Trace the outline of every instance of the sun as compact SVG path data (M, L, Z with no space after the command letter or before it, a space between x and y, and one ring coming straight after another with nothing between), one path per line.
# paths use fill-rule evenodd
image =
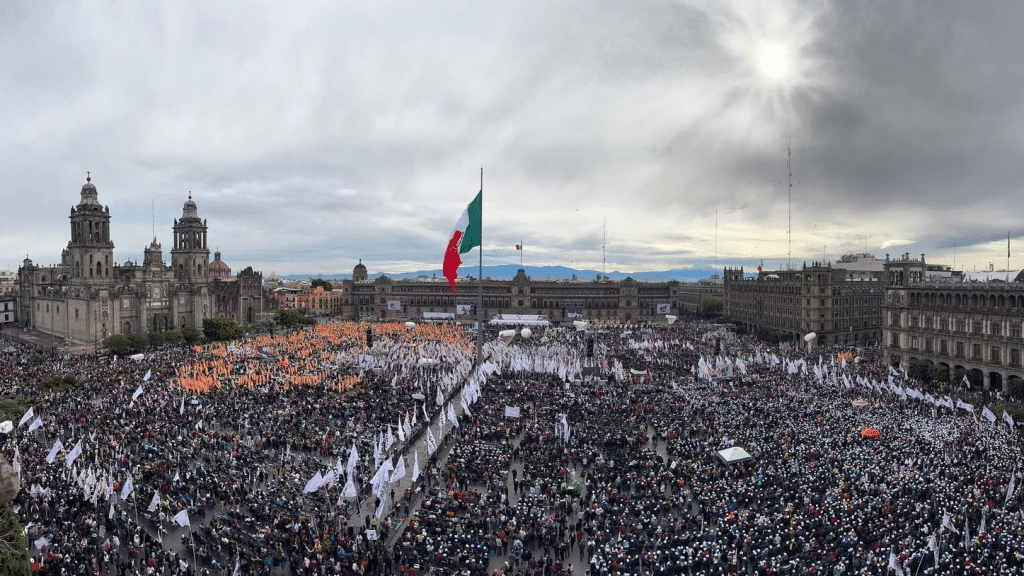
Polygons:
M785 46L779 43L773 42L768 42L761 45L759 56L760 67L767 76L774 78L780 78L786 75L787 69L787 56Z

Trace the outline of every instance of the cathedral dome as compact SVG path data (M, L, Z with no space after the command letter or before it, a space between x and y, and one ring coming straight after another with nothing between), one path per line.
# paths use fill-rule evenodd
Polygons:
M221 254L218 249L215 253L214 261L209 264L208 268L209 276L212 277L226 279L231 277L231 269L225 262L221 260Z
M199 219L197 205L192 199L192 195L189 191L189 196L187 201L183 204L182 220L189 219Z
M87 182L81 186L81 199L80 204L92 204L99 205L96 186L91 183L91 175L87 174Z
M366 267L362 263L360 258L359 263L354 267L353 274L353 281L365 281L367 278L367 271Z
M272 272L268 278L269 283L270 282L278 282L279 278L276 274L277 273L272 271Z

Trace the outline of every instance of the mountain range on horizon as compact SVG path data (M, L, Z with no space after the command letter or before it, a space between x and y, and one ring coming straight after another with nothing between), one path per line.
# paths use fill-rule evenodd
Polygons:
M578 269L562 266L521 266L517 264L483 266L483 277L495 280L511 280L517 273L520 268L524 269L528 277L536 281L571 280L575 274L577 280L585 282L593 281L599 276L606 276L599 271L591 269ZM650 282L660 282L672 280L691 282L708 279L714 274L719 274L720 270L716 268L691 268L660 271L650 271L628 272L613 271L606 274L609 280L618 281L629 277L637 281ZM436 278L440 281L447 281L443 278L441 268L400 273L379 272L368 274L368 279L375 279L381 276L386 276L392 279ZM280 279L296 280L318 278L329 280L343 280L351 278L351 273L337 273L333 274L299 274L279 275ZM476 267L468 267L460 273L460 278L475 276Z

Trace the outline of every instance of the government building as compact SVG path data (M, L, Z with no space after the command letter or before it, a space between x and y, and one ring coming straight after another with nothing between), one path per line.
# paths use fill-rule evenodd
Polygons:
M724 268L725 317L744 331L782 341L801 342L806 334L815 333L817 345L862 344L881 341L881 307L884 289L883 261L868 254L844 255L838 262L804 264L798 269L771 271L758 270L756 276L746 277L743 268Z
M1020 274L1013 281L963 282L949 282L928 274L923 255L919 261L906 256L886 263L886 291L883 309L883 344L890 359L905 366L912 361L922 361L931 366L939 366L955 385L961 383L965 374L973 387L1007 391L1010 381L1024 377L1022 362L1024 319L1024 285Z
M170 264L165 263L161 246L155 239L144 251L144 262L115 262L110 226L111 216L109 208L100 204L96 187L87 176L78 204L70 211L70 239L57 266L43 267L26 258L18 271L18 326L64 339L67 344L97 344L110 335L158 332L185 327L201 328L205 318L226 317L241 323L252 323L264 309L262 274L247 268L233 278L218 252L211 264L206 220L200 218L197 206L190 194L183 206L182 216L174 221Z
M498 315L540 315L555 325L571 324L575 320L615 323L665 322L665 315L697 314L709 295L720 293L721 285L696 286L676 281L654 282L638 282L628 277L622 281L534 280L521 268L511 281L484 279L483 284L483 316L486 321ZM333 311L341 318L355 320L367 319L394 320L404 319L445 318L470 323L475 322L478 299L478 281L473 277L463 277L456 281L458 295L453 295L448 282L444 278L394 279L382 276L369 281L366 266L360 261L355 267L351 278L336 284L333 291L341 294Z

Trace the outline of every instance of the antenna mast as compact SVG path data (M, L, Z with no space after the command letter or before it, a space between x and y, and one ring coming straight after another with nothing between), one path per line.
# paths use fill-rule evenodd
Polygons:
M718 254L718 211L716 208L715 215L716 220L715 225L715 256L717 260Z
M787 161L788 183L788 242L787 265L787 269L792 269L791 262L791 249L792 245L791 228L791 213L792 191L793 186L792 181L791 152L791 142L787 147Z
M602 275L606 275L606 241L607 237L606 230L606 216L603 221L603 244L602 248L603 252L602 259Z

